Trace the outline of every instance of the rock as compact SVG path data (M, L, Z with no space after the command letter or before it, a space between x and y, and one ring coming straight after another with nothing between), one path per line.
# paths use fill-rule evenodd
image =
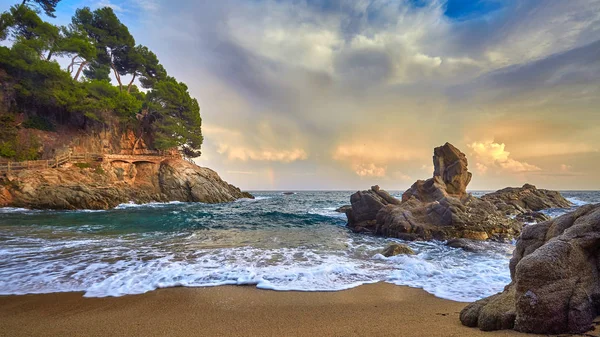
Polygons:
M377 214L381 208L390 204L397 205L401 204L400 200L394 198L385 191L380 190L379 186L372 186L371 190L357 192L351 196L351 209L346 211L346 215L352 222L357 231L361 231L361 227L363 229L372 225L372 221L376 218Z
M342 206L336 209L335 212L342 213L346 213L347 211L352 209L352 206L350 205L346 205Z
M454 239L447 240L447 241L445 245L449 247L455 248L462 249L468 252L482 252L486 250L486 248L480 244L477 244L477 241L461 238L456 238Z
M573 206L570 202L563 197L559 192L542 189L538 189L534 186L530 184L526 184L519 188L510 187L482 196L481 199L488 201L495 205L498 209L508 215L517 215L532 212L537 212L544 209L553 208L568 208Z
M511 282L502 293L470 304L461 312L460 319L464 325L476 327L486 330L493 330L513 328L517 331L542 334L582 333L592 328L592 322L600 312L600 204L583 206L575 211L542 223L530 225L524 228L510 262Z
M524 223L530 224L533 223L538 223L546 221L551 219L552 218L547 215L539 212L532 211L528 212L527 212L516 215L516 219Z
M122 203L132 202L139 203L176 201L216 203L232 201L241 198L252 198L252 196L225 182L212 170L200 167L181 159L167 159L158 164L143 162L132 164L121 162L105 163L100 167L88 169L80 169L76 167L40 170L24 170L0 179L0 205L7 206L41 209L71 210L76 209L110 209Z
M468 162L465 154L448 142L442 146L435 148L433 157L434 171L433 177L425 181L419 180L407 191L402 196L403 202L413 197L424 202L428 202L438 200L446 196L450 195L457 198L461 198L467 195L466 188L472 178L472 174L467 170Z
M415 255L415 253L411 248L406 245L402 244L393 243L389 245L382 251L382 253L385 257L389 257L398 255L402 254L403 255Z
M422 239L427 240L435 239L444 240L451 238L465 238L477 240L504 240L511 239L520 233L522 223L512 219L508 219L490 202L476 198L466 193L466 188L471 179L471 174L468 170L466 156L450 143L435 149L433 159L435 171L432 178L415 182L410 189L403 194L401 201L392 197L376 185L368 191L357 192L351 196L352 209L347 211L348 222L347 226L355 232L365 232L408 240Z
M246 193L242 193L240 189L223 181L216 172L210 169L201 167L187 161L176 159L169 159L161 162L158 175L160 190L166 197L169 200L193 202L218 203L227 202L242 198L253 197Z

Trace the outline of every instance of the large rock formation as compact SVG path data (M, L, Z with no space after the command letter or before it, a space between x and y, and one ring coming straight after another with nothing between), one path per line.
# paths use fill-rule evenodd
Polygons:
M413 197L423 202L430 202L442 199L449 195L460 199L467 195L466 188L472 178L472 174L467 170L468 162L465 154L448 142L444 145L434 149L433 164L434 162L434 173L433 177L425 181L419 180L412 185L410 189L403 194L402 201L406 201Z
M584 206L571 213L566 214L549 221L525 227L510 261L511 282L503 292L470 304L461 312L460 319L463 324L472 327L478 327L484 330L514 329L523 332L546 334L571 333L582 333L592 328L592 322L600 312L600 204Z
M352 209L346 212L348 219L348 227L357 232L366 232L409 240L420 239L445 239L459 237L480 240L492 239L501 240L513 238L519 234L522 224L516 220L508 219L489 202L473 197L465 191L472 176L467 167L468 163L465 155L452 145L447 143L435 149L433 158L434 168L434 176L426 181L420 180L414 183L411 188L404 193L401 201L392 197L377 186L368 191L357 192L351 196Z
M251 198L252 196L225 182L212 170L200 167L181 159L167 159L158 164L147 162L133 163L121 162L105 163L101 166L85 168L76 166L42 170L26 170L0 178L0 207L12 206L39 209L110 209L122 203L132 202L139 203L175 201L216 203L232 201L241 198Z
M484 195L481 199L491 202L501 211L508 215L518 215L527 213L532 211L537 212L544 209L553 208L567 208L573 205L558 192L542 189L537 189L534 185L526 184L519 188L508 187L498 191Z

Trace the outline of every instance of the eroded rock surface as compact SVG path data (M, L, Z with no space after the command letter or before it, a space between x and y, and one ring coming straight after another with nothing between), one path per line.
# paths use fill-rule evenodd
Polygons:
M533 212L538 212L544 209L553 208L567 208L573 205L558 192L542 189L537 189L534 185L526 184L519 188L508 187L498 191L484 195L480 199L488 201L495 205L498 209L508 215L516 215Z
M570 203L557 192L539 189L527 184L520 188L508 188L477 198L467 193L466 189L472 177L465 154L451 144L447 143L434 149L434 176L426 180L418 180L402 196L401 200L392 197L376 185L369 190L357 192L351 196L351 209L346 211L349 228L356 232L363 232L409 240L430 239L446 240L452 238L463 238L475 240L495 240L504 241L518 236L524 223L532 223L548 220L548 217L539 211L546 208L561 207L571 207Z
M394 243L389 245L382 251L382 253L385 257L389 257L399 255L415 255L415 253L411 248L406 245Z
M582 333L592 328L592 322L600 312L600 204L583 206L575 211L545 222L525 227L518 241L510 263L511 277L512 281L503 292L470 304L461 312L460 319L464 325L480 328L484 330L514 329L523 332L546 334L573 333Z
M181 159L167 159L158 164L145 162L131 164L124 162L105 163L101 166L87 168L69 167L41 170L26 170L0 178L0 207L12 206L39 209L110 209L122 203L132 202L139 203L176 201L216 203L232 201L241 198L252 198L252 196L225 182L212 170L198 166Z
M513 238L519 234L522 224L516 220L508 219L490 202L473 197L466 192L466 188L472 176L468 169L468 163L465 155L449 143L435 149L433 158L434 168L434 176L430 179L417 181L402 196L402 200L395 199L375 185L371 190L358 192L351 196L352 209L346 212L348 219L348 227L357 232L364 232L410 240L422 239L426 240L435 239L443 240L456 237L478 240L494 239L501 240Z

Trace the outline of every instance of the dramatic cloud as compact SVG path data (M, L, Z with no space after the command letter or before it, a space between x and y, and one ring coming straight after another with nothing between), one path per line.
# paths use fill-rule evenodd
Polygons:
M481 174L485 174L488 171L489 167L495 167L504 171L514 173L519 173L541 171L541 168L525 162L521 162L509 157L511 153L505 150L505 144L500 144L489 141L484 142L475 142L467 145L473 152L476 163L476 168Z
M596 167L600 164L600 115L597 110L600 105L600 0L481 1L490 6L474 6L474 2L451 0L398 1L376 0L346 1L285 0L145 1L110 0L111 7L118 8L139 42L154 50L171 74L188 85L202 107L205 142L199 163L217 169L226 179L246 189L277 188L361 189L378 182L385 188L406 189L414 179L430 177L432 148L449 141L468 154L474 176L471 188L488 189L529 182L561 188L600 188ZM564 162L577 167L578 177L558 169ZM109 4L87 0L79 5ZM257 172L252 176L239 172Z

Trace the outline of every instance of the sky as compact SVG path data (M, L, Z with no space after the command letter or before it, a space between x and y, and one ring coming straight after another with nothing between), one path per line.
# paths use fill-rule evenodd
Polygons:
M200 101L205 141L198 164L214 169L227 181L246 190L358 190L377 184L388 190L406 190L414 181L431 177L433 148L450 142L466 153L473 177L469 190L488 190L531 183L543 188L567 190L600 189L600 4L600 0L353 0L213 0L63 0L58 6L56 23L67 23L76 8L111 6L137 40L155 52L169 73L189 86L191 94ZM4 7L15 2L2 0Z

